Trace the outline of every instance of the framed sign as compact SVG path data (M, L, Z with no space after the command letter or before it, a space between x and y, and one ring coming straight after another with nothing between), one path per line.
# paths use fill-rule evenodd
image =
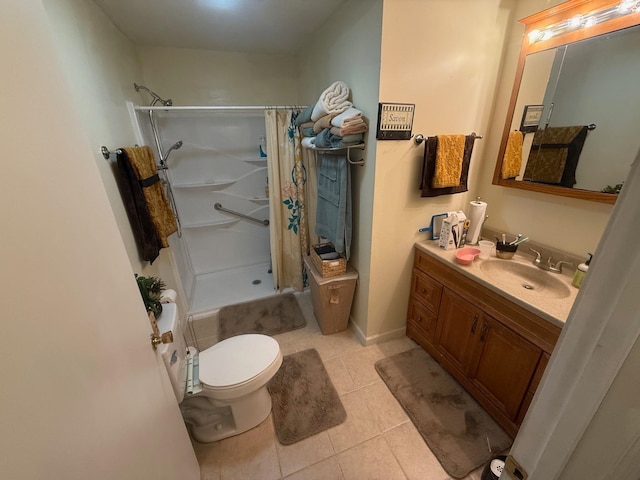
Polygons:
M393 103L379 103L378 116L378 121L376 137L379 140L409 140L411 136L414 113L415 108L415 104Z
M544 107L544 105L525 105L521 122L520 131L523 133L527 133L534 132L537 130L541 120Z

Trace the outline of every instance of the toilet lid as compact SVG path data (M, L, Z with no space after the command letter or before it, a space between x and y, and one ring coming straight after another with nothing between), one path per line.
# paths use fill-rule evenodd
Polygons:
M200 381L212 387L226 387L236 385L248 381L262 372L277 359L280 349L278 342L270 337L258 334L245 334L226 339L199 353L199 375Z

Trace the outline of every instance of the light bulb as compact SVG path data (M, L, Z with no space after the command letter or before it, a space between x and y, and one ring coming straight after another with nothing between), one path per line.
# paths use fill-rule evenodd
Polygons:
M585 28L591 27L597 24L597 18L594 16L591 16L587 17L584 23Z
M577 28L581 26L583 21L583 16L579 14L571 18L568 22L569 29L570 28Z
M622 0L618 7L618 10L622 13L627 13L636 8L637 8L637 1L635 0Z
M528 36L530 43L534 43L542 38L542 33L540 30L536 29L529 32Z

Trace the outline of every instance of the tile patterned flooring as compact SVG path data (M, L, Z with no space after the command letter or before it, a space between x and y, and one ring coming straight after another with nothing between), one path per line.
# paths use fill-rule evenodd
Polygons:
M347 420L342 424L289 446L283 446L277 441L271 415L259 426L242 434L209 444L201 444L193 440L193 444L201 469L201 480L447 480L452 479L443 469L403 410L376 372L373 364L378 360L417 346L413 341L405 337L366 347L361 346L351 329L323 337L314 316L309 292L296 295L307 322L305 328L275 336L284 355L314 347L318 351L347 412ZM482 467L468 475L464 480L480 480Z

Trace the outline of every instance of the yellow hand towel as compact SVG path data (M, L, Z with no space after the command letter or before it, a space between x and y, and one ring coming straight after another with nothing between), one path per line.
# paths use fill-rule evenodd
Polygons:
M143 186L144 197L153 223L155 227L160 241L163 247L169 247L167 237L177 231L177 223L173 212L171 209L161 182L159 180L147 186ZM158 174L154 155L151 149L147 146L141 147L131 147L123 148L139 180L151 179Z
M517 130L509 133L506 147L501 169L501 178L503 179L514 178L519 175L522 162L522 156L523 136L522 132Z
M438 143L436 158L435 169L432 181L432 187L437 188L454 187L460 185L460 180L462 168L465 142L465 135L443 135L437 137Z

